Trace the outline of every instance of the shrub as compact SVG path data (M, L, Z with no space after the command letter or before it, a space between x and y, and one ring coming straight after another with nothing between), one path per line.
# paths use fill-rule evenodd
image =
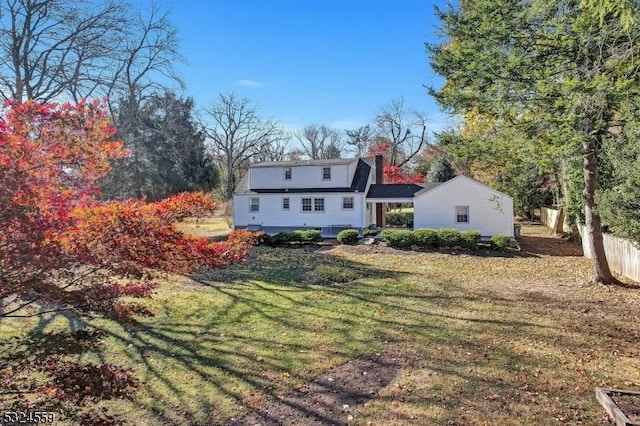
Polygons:
M315 243L323 241L319 230L296 230L290 233L282 232L274 235L264 234L262 237L262 241L265 245L274 246L286 245L293 242L304 243Z
M357 243L358 239L358 231L355 229L345 229L338 233L337 238L338 241L342 244L353 245Z
M385 215L385 222L387 226L394 227L404 227L413 228L413 212L387 212Z
M492 236L490 240L490 244L492 249L502 251L506 250L506 248L510 246L511 242L510 238L508 236L501 234L497 234Z
M463 246L463 242L462 237L460 231L453 229L441 229L437 231L438 235L439 242L442 247L452 248L456 247Z
M473 230L468 231L461 232L462 246L468 249L473 249L473 250L477 249L481 239L481 235L479 231Z
M291 240L289 241L304 243L313 243L322 241L321 233L317 230L296 230L291 233Z
M370 229L368 228L363 230L363 237L375 237L378 233L379 232L375 229Z
M421 247L433 248L439 246L439 240L437 230L425 228L421 228L414 231L415 244Z
M384 241L386 241L388 245L394 248L408 248L415 243L415 240L413 231L405 230L384 230L381 235Z

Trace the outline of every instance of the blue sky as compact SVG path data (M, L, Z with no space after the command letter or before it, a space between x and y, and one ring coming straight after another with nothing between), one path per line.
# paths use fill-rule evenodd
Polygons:
M261 116L275 119L289 129L295 129L311 123L324 123L340 129L351 129L370 122L377 111L395 97L404 96L406 106L425 112L433 130L440 130L452 120L439 109L423 85L439 85L443 82L430 69L424 43L438 40L438 23L434 13L434 3L444 7L445 1L407 0L188 0L164 0L164 5L171 10L171 18L179 33L181 51L188 63L178 67L187 85L187 90L200 108L210 106L220 93L235 92L259 104Z

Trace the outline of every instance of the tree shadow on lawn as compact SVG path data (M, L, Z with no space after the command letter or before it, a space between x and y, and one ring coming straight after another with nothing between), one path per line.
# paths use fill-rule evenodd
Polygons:
M454 283L439 283L441 290L403 282L410 274L386 270L332 256L320 256L295 249L259 250L247 263L196 275L199 283L158 301L163 312L136 325L117 326L109 321L92 322L92 326L105 334L108 343L94 350L96 357L135 368L144 385L135 401L126 406L114 405L114 410L125 410L151 424L219 424L248 411L260 411L332 367L377 353L400 360L404 372L431 371L422 384L400 377L414 384L400 388L387 387L372 404L389 404L403 400L402 404L417 404L427 410L430 405L444 405L451 413L470 403L477 409L508 409L508 401L501 397L487 400L477 392L506 395L515 390L520 402L525 403L532 393L548 393L550 388L528 372L551 363L543 354L525 354L513 347L508 337L513 334L560 348L570 345L576 352L588 351L590 340L572 336L549 340L555 329L542 321L544 311L516 320L506 315L515 305L531 302L476 294ZM345 284L318 284L305 281L308 271L326 265L358 271L359 279ZM390 410L394 417L387 420L415 423L406 410ZM569 312L576 307L545 298L540 305L555 303L556 310ZM474 311L474 303L490 304L490 312ZM580 331L577 323L575 332L596 338L591 329ZM503 369L508 377L504 378L496 369ZM179 304L181 298L198 295Z
M209 315L206 323L192 322L156 324L152 323L136 327L131 333L112 335L133 351L131 355L144 365L146 380L159 380L177 400L179 406L200 405L191 411L205 411L211 408L211 400L200 392L197 402L161 368L150 360L159 356L176 364L190 375L214 388L216 393L246 408L260 410L264 405L309 380L328 367L377 351L394 351L393 346L411 341L449 341L448 328L441 322L452 320L451 316L413 306L417 303L425 304L437 300L439 309L448 302L448 298L383 290L359 281L342 286L324 286L298 283L299 271L294 274L275 272L263 274L263 270L282 271L282 259L262 258L261 269L248 264L233 267L242 271L215 271L217 279L211 289L227 300L227 304ZM220 421L218 417L201 420L186 413L177 419L162 408L176 404L157 393L148 409L155 414L157 420L167 423ZM398 280L400 275L343 260L323 258L321 262L334 262L359 270L363 276ZM490 319L484 322L505 327L503 321ZM220 277L228 273L228 285L220 285ZM521 327L536 327L536 324L521 322ZM226 412L230 416L240 408L236 404L236 409ZM328 303L323 299L332 297L335 303ZM307 268L312 262L308 258L304 264ZM454 318L465 323L467 318Z

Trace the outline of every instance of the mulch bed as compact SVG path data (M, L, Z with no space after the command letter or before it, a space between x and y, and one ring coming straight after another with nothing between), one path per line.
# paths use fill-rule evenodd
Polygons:
M352 414L357 406L362 404L374 397L380 390L390 384L397 374L400 368L400 362L394 358L381 356L362 359L356 359L336 367L319 376L288 395L281 397L265 406L238 419L230 419L227 425L260 425L265 426L274 425L345 425L352 418Z

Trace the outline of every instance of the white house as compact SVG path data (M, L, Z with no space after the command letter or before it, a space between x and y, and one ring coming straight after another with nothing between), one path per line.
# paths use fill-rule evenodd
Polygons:
M382 180L382 157L378 155L375 159L367 158L323 160L307 160L280 162L264 162L252 164L245 176L237 186L234 196L234 228L245 228L264 231L269 233L288 232L298 229L318 229L324 237L334 237L341 229L352 228L362 229L374 225L383 226L383 206L387 203L414 203L414 228L454 228L462 230L479 230L484 237L500 233L513 237L513 202L511 197L464 176L459 176L445 183L408 184L384 184Z
M236 189L234 196L234 228L261 229L271 233L301 229L319 229L323 236L335 236L340 230L348 228L365 228L374 222L372 208L365 200L367 190L372 183L372 159L351 159L309 160L278 162L264 162L252 164Z

